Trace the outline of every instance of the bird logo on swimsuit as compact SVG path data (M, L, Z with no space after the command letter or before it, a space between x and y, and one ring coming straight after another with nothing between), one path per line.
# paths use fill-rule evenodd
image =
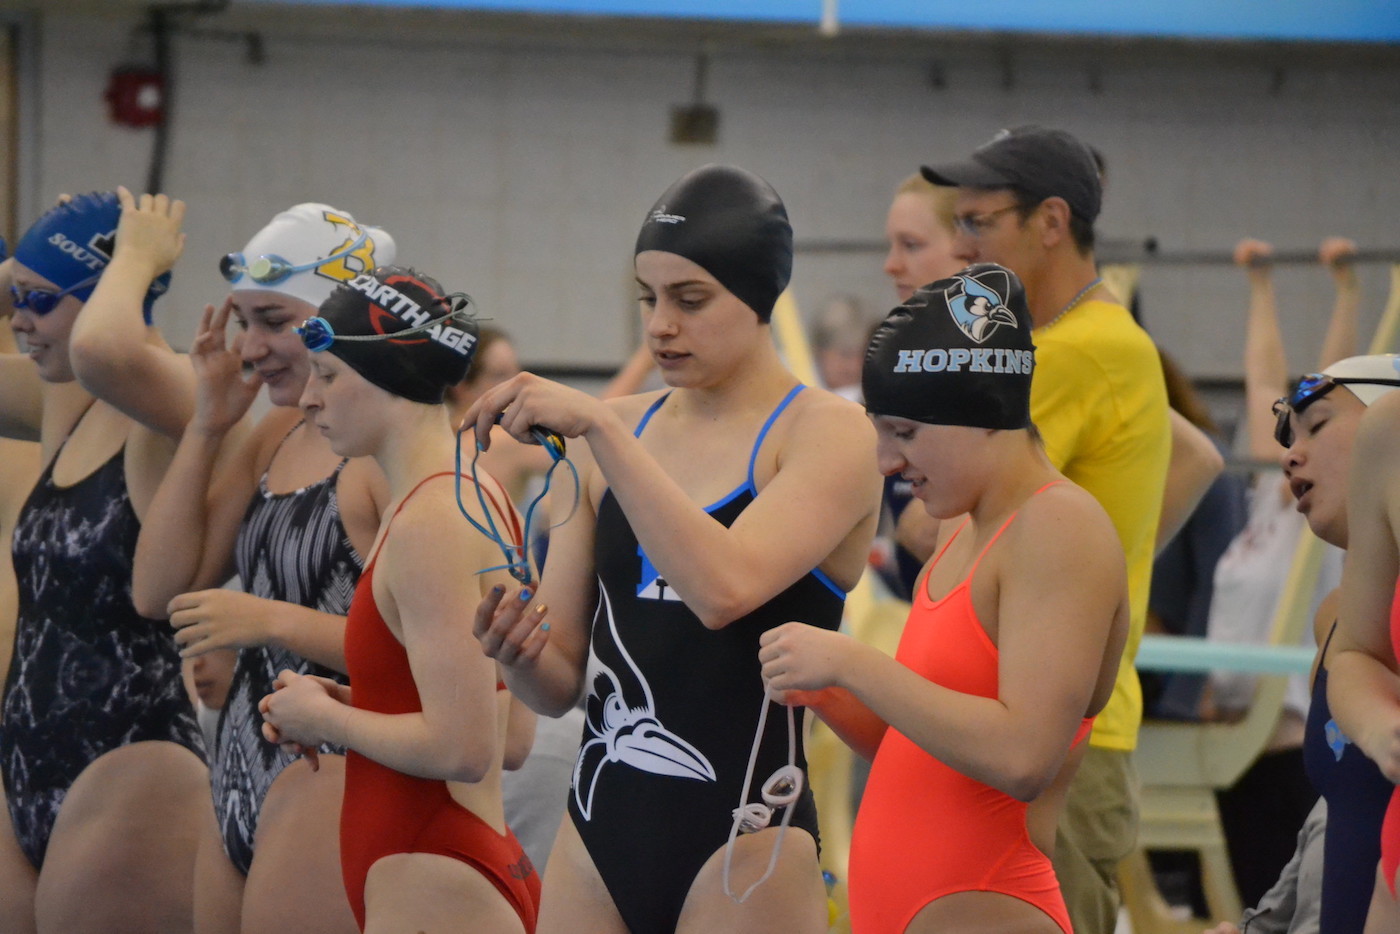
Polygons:
M598 780L606 763L621 763L653 774L703 781L716 781L716 772L706 757L694 746L664 727L658 718L651 689L622 644L617 631L608 593L600 581L600 599L594 622L595 630L605 617L608 629L607 637L596 640L589 664L591 687L586 706L588 739L580 748L573 775L573 793L580 815L589 821Z
M1018 327L1015 315L1006 305L1002 296L1010 291L1006 272L998 270L981 273L977 276L954 276L962 288L951 287L944 293L947 306L954 322L967 337L981 345L1002 325ZM999 276L1006 284L1000 292L982 279Z

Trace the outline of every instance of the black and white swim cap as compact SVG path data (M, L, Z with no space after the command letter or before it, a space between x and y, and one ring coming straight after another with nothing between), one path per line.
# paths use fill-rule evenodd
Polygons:
M320 306L319 315L302 327L302 336L311 350L323 349L341 359L372 383L389 392L422 404L442 403L447 388L463 380L478 343L478 323L467 311L468 298L461 293L445 294L438 281L406 267L386 266L356 277L338 287Z
M892 416L931 424L954 425L1006 430L1030 427L1030 391L1035 360L1031 321L1023 286L1014 273L996 264L975 264L948 278L920 288L903 304L892 311L873 334L864 363L862 385L866 408L870 414Z

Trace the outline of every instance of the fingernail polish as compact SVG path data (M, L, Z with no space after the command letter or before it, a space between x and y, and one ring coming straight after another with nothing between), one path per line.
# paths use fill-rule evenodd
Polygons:
M530 600L533 595L531 591L527 588L520 591L519 599L523 602Z
M546 623L542 623L540 627L541 631L547 632L550 631L550 626L548 622L544 622Z

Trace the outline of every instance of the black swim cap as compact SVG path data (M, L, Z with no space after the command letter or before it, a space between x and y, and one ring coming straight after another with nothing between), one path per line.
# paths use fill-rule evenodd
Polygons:
M381 389L419 403L441 404L447 389L464 378L478 343L478 324L466 310L468 300L461 293L445 294L438 281L403 266L383 266L337 287L319 308L320 325L303 325L303 338L310 347L324 347ZM412 331L413 335L395 339L395 332ZM312 343L319 336L324 343Z
M918 289L904 304L894 309L873 334L863 367L862 382L866 408L870 414L892 416L931 424L954 425L1006 430L1030 427L1030 396L1034 357L1031 321L1023 286L1014 273L1000 266L986 263L970 266L954 276Z
M792 231L784 205L772 187L760 177L734 166L708 165L688 173L670 187L653 206L638 235L634 255L650 250L672 253L695 262L755 312L764 323L769 321L776 301L790 281L793 257Z

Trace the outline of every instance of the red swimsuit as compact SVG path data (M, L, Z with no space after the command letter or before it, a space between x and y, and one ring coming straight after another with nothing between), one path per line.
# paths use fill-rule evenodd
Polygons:
M539 877L510 829L501 834L451 797L446 781L417 778L389 768L351 750L347 754L345 790L340 825L341 857L345 888L361 931L365 925L364 885L371 866L385 856L401 853L427 853L448 856L472 866L493 884L518 913L528 933L535 930L540 891ZM422 708L405 649L386 626L373 597L372 586L376 557L368 563L356 588L348 616L345 649L354 707L386 714L417 713Z
M1027 804L951 768L890 727L879 746L854 826L849 865L852 927L855 934L897 934L904 931L919 911L938 898L963 891L990 891L1017 897L1043 910L1068 934L1072 929L1051 861L1029 838L1026 826ZM921 579L895 658L928 680L965 694L998 697L998 647L989 639L972 606L970 583L983 557L1015 517L1013 513L978 556L968 576L941 600L933 601L927 593L927 572ZM1093 718L1084 718L1074 739L1076 745L1088 734Z

